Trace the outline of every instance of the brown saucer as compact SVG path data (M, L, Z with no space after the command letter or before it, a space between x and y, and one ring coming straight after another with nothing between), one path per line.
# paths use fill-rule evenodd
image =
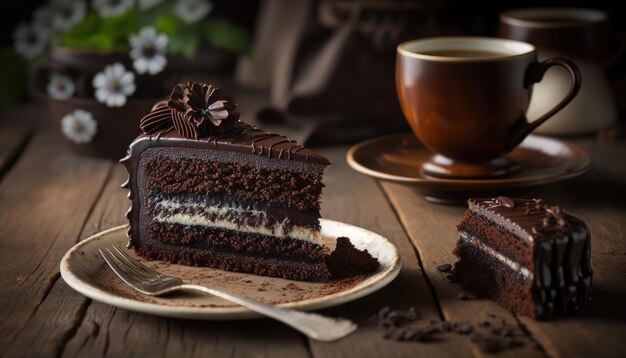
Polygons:
M512 175L499 178L479 179L451 179L426 176L422 174L422 164L431 158L432 153L421 144L413 133L401 133L367 140L352 146L347 153L347 163L357 171L375 178L413 186L423 194L427 200L440 203L464 204L469 197L486 197L507 194L520 194L538 186L558 182L581 175L589 169L591 161L589 157L584 151L577 147L552 138L530 135L507 156L519 166Z

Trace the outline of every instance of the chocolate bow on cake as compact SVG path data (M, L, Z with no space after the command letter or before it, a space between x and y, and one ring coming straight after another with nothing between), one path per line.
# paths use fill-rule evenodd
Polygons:
M158 132L165 132L174 129L184 137L196 139L212 134L226 132L232 129L239 118L239 114L236 110L237 106L230 95L209 84L190 82L186 84L179 84L174 87L168 102L157 105L153 111L140 120L140 129L147 134L154 134Z

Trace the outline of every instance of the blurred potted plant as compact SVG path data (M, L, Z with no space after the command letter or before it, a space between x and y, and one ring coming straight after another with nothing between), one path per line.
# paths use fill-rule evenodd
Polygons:
M51 0L49 3L35 10L30 23L20 24L14 33L14 50L32 63L29 78L29 87L33 94L47 101L53 118L76 153L115 159L124 156L128 144L138 133L138 120L155 102L168 94L179 74L190 69L197 71L221 71L232 65L237 55L250 53L250 41L245 30L224 19L210 16L214 3L206 0L93 0Z

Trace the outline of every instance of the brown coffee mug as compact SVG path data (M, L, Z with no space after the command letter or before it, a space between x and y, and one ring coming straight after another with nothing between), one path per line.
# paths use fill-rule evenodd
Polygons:
M514 167L505 155L521 142L526 136L569 103L580 90L581 78L578 68L570 61L564 58L552 58L539 63L534 46L524 42L505 39L482 37L438 37L410 41L400 44L397 49L396 79L398 96L405 116L413 131L422 143L435 154L423 167L424 174L441 177L461 177L465 178L499 176L508 174ZM569 90L565 97L550 110L530 124L525 115L531 98L533 84L540 81L547 70L554 66L563 66L572 78Z

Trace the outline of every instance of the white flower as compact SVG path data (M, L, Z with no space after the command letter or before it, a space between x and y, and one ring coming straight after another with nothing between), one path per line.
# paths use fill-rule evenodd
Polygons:
M73 81L68 77L62 74L58 73L52 73L50 76L50 80L47 86L47 91L50 96L55 99L61 100L65 100L70 98L74 95L75 91L75 85Z
M131 46L130 57L134 60L133 65L138 74L148 73L151 75L157 74L163 70L167 62L165 55L165 51L168 43L168 39L167 35L157 33L155 28L151 27L143 27L139 33L130 37L129 41Z
M31 60L43 54L47 46L50 35L48 31L43 29L38 29L31 25L25 24L24 23L19 25L13 33L14 45L16 51L27 59Z
M51 3L54 14L52 20L52 27L58 31L65 32L69 30L84 19L86 15L87 6L84 0L52 0Z
M102 17L108 17L122 15L132 7L134 2L133 0L93 0L92 3L93 6L98 12Z
M209 1L205 0L178 0L174 7L174 11L185 23L190 24L194 23L200 20L210 13L213 8L213 3Z
M90 143L97 132L97 123L90 112L80 109L75 110L75 111L64 116L61 121L61 129L63 134L70 140L78 144Z
M46 4L35 9L33 13L33 20L32 25L35 29L40 30L44 30L49 31L52 27L53 14L53 10L50 5Z
M120 63L116 63L105 67L104 71L96 74L93 80L93 85L95 88L95 96L98 101L105 104L110 107L120 107L125 105L128 96L132 95L135 91L136 87L134 83L134 74L131 72L127 72L124 66Z
M139 7L141 10L145 10L153 7L163 2L165 0L139 0L138 3Z

